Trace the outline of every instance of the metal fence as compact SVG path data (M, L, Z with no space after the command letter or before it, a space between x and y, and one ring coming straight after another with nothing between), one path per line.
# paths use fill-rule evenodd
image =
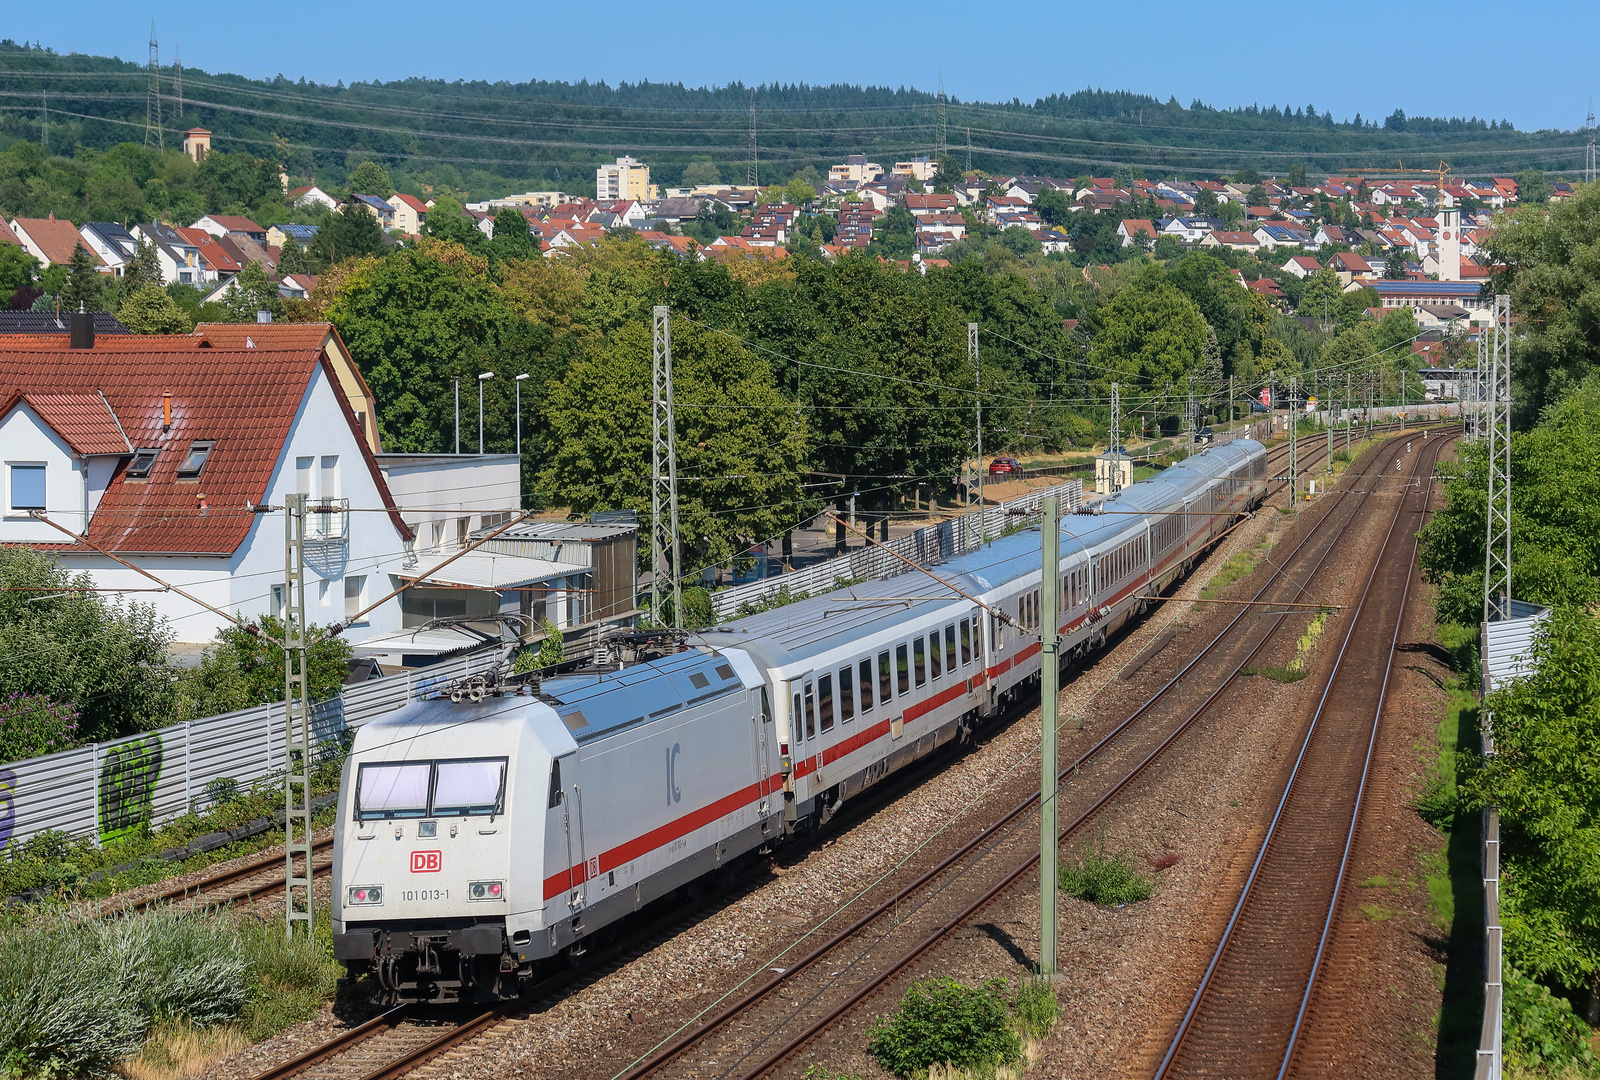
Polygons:
M811 593L832 589L837 581L882 578L902 571L906 564L890 554L890 550L923 566L977 548L985 534L991 539L1000 535L1009 524L1039 520L1042 497L1058 494L1063 499L1063 512L1077 509L1083 502L1083 480L1077 478L982 510L982 530L978 512L970 513L876 545L872 545L792 572L719 591L711 595L712 610L718 619L734 618L743 605L766 601L786 589L792 594Z
M194 720L110 742L93 744L45 757L0 765L0 848L51 829L105 843L148 823L155 824L211 804L216 798L215 782L231 782L243 788L283 771L285 749L283 704L272 703L241 711ZM319 742L335 740L344 730L396 709L463 675L484 670L497 658L498 650L485 649L434 665L351 686L312 709L313 738Z

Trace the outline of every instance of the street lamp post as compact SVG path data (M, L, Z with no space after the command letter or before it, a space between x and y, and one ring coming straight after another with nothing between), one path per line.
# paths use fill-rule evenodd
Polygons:
M516 451L520 461L522 450L522 436L520 420L520 399L522 383L531 376L527 373L515 376L516 390Z
M495 376L493 372L485 372L478 375L479 387L479 401L478 405L479 421L479 444L478 453L481 457L484 452L484 384Z

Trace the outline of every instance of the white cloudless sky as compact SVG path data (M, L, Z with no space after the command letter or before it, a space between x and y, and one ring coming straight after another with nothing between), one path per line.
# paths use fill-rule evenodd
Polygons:
M807 82L936 88L941 68L947 91L963 100L1024 101L1093 85L1224 107L1275 103L1381 119L1398 107L1414 115L1508 118L1520 129L1579 128L1600 80L1593 53L1600 36L1600 3L1558 0L1529 8L1420 1L1395 8L1217 2L1177 8L1023 2L975 5L932 0L766 7L616 2L600 6L486 0L469 6L400 2L276 7L164 0L138 5L119 0L54 0L50 3L8 4L0 35L56 49L145 61L152 17L166 65L179 47L185 65L210 72L333 82L421 77L469 80L661 81L703 85Z

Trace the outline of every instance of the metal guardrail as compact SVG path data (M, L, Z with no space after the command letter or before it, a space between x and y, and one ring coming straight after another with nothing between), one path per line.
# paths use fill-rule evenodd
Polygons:
M722 590L710 595L713 612L719 620L736 616L741 606L770 599L786 588L791 594L810 593L832 589L836 581L883 578L902 571L905 565L884 548L924 565L977 548L981 542L978 511L895 538L882 545L869 546L792 572ZM1080 479L1035 491L984 510L981 517L988 536L994 539L1016 520L1035 521L1041 513L1040 501L1046 494L1062 496L1064 512L1077 509L1083 503L1083 485Z

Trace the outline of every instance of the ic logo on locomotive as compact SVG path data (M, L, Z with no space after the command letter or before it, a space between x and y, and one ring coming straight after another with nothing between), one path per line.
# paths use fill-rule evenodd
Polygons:
M411 853L410 869L412 873L432 873L441 871L441 851L415 851Z

